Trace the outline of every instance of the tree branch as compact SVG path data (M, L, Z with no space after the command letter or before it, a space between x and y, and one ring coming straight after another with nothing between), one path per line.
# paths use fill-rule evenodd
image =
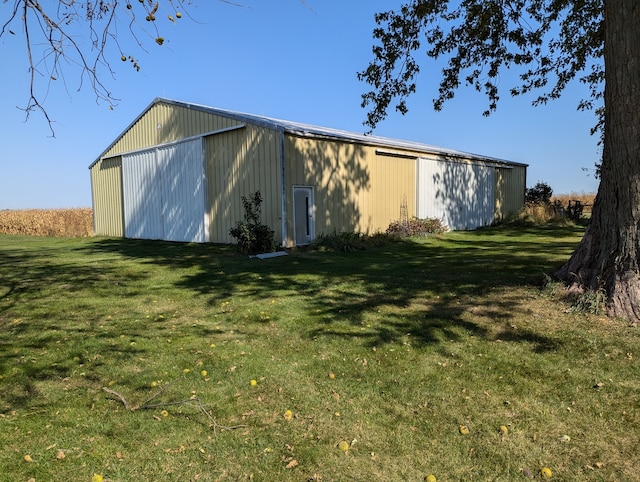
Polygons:
M153 403L149 403L178 381L186 378L183 376L165 385L148 399L137 405L132 406L123 395L116 391L106 387L101 388L103 391L119 400L123 405L126 410L132 411L154 409L178 405L195 405L200 412L207 417L210 422L214 432L218 429L234 430L239 428L246 427L246 425L240 425L228 426L220 425L206 408L200 398L194 396L183 400L163 402Z

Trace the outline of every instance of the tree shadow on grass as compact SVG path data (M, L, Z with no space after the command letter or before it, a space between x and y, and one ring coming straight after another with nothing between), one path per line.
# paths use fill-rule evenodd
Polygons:
M6 407L18 408L25 406L32 406L38 397L36 382L67 379L84 364L99 365L99 361L85 359L88 349L100 335L94 328L102 317L92 305L92 295L96 298L106 291L101 288L114 282L139 284L142 278L132 273L126 274L116 267L103 263L85 263L83 257L69 256L68 246L77 247L75 240L66 244L45 238L34 241L25 237L24 244L35 243L39 249L24 249L22 245L8 243L0 248L0 374L3 378L3 389L0 393L0 412ZM128 357L140 356L140 351L128 346L123 349ZM119 347L111 347L114 353ZM87 371L87 378L91 378L91 373Z
M531 344L534 351L543 352L559 348L560 342L548 336L529 331L501 331L487 326L508 326L508 321L527 314L520 299L503 295L498 301L488 293L523 286L539 286L544 273L553 271L570 255L582 231L581 227L526 228L504 226L463 233L452 233L435 242L405 242L350 254L293 251L290 256L266 260L250 259L237 254L234 247L214 245L189 245L173 243L109 239L97 240L84 248L88 253L113 252L140 262L186 272L174 281L175 287L196 292L212 308L233 297L255 300L277 298L285 302L294 295L304 300L300 315L310 338L322 335L358 338L373 346L402 342L409 332L414 344L432 344L460 337L463 332L491 339L499 337L505 341ZM472 313L482 311L485 320L483 324L473 319ZM247 318L247 323L261 323L261 318Z
M99 331L106 306L118 306L138 312L126 314L134 321L121 327L124 335L147 336L137 332L147 326L156 336L166 324L150 320L134 322L148 309L145 301L162 289L167 297L187 295L205 311L201 328L203 337L218 332L213 329L224 302L255 304L277 299L280 306L295 303L290 310L282 309L271 318L256 315L233 319L247 337L255 336L266 321L294 327L303 338L340 337L372 346L406 343L407 339L415 346L436 345L472 335L479 338L524 344L539 353L560 349L562 343L551 335L530 329L512 328L513 320L528 315L526 307L517 296L517 287L539 285L543 273L553 271L572 251L581 232L579 228L528 229L503 227L445 235L442 239L400 243L348 254L294 250L288 256L261 261L238 255L233 246L97 238L60 244L38 244L38 249L0 248L0 373L5 374L19 365L23 373L13 389L2 394L5 406L27 405L33 399L34 381L67 377L92 349L91 343L114 334ZM127 342L122 345L103 346L113 355L124 360L145 355ZM58 359L69 350L54 351L56 343L74 343L79 362ZM26 321L13 319L16 312L25 314ZM35 362L22 356L38 352ZM493 296L496 291L515 294Z

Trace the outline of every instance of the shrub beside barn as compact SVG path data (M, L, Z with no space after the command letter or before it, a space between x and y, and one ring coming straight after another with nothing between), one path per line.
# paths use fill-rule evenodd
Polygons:
M159 98L153 101L100 155L90 166L95 234L107 236L194 242L233 243L228 231L243 217L242 197L260 191L262 198L262 222L275 231L276 241L286 247L307 244L321 233L349 231L368 233L385 230L392 221L404 218L438 218L452 230L467 230L489 225L519 212L524 202L527 165L418 143L359 134Z

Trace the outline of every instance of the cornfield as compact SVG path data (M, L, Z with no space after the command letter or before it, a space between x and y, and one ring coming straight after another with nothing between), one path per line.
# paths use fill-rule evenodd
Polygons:
M553 195L550 200L552 203L557 200L563 203L563 205L567 205L569 201L580 201L584 205L593 205L595 198L596 193L577 193L573 192L568 194Z
M79 237L93 236L93 214L91 208L74 208L72 209L38 209L16 210L0 210L0 234L8 234L36 236Z

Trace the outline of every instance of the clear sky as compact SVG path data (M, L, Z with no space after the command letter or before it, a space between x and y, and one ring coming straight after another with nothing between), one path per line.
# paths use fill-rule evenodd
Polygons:
M166 41L163 46L156 45L151 37L142 37L146 52L126 36L126 24L120 26L122 50L137 57L142 70L136 72L112 50L114 77L106 73L103 79L119 103L112 111L106 103L98 103L86 82L79 92L80 80L70 69L64 79L52 81L44 104L54 122L55 138L51 138L49 129L41 115L35 111L26 123L23 110L29 95L29 74L23 34L19 31L0 40L0 59L2 66L0 105L1 126L0 135L0 209L91 207L89 165L157 96L356 132L364 132L365 111L359 106L367 85L357 80L356 73L365 69L372 57L373 12L395 7L402 2L370 0L236 0L241 6L214 0L196 0L188 12L195 21L185 15L174 25L164 17L158 19ZM504 92L496 113L486 119L482 114L488 101L471 89L461 89L442 112L433 112L432 99L436 94L440 70L425 58L417 92L409 101L409 113L403 116L394 112L373 132L377 135L420 142L529 164L528 187L539 181L547 182L556 194L595 192L598 186L592 171L601 154L597 141L588 131L595 123L594 113L575 110L586 90L579 84L572 85L563 98L541 107L531 107L532 97L509 98L507 93L512 84L507 76L503 79ZM14 2L0 2L0 19L4 22Z

